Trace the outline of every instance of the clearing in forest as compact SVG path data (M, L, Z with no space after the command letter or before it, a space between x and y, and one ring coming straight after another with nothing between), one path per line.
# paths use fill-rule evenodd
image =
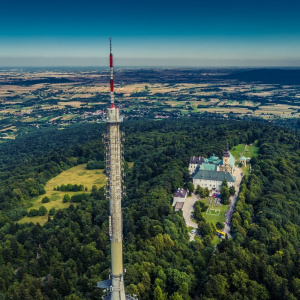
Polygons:
M257 156L258 156L259 152L258 142L257 139L254 143L249 145L245 144L240 144L236 146L235 146L230 150L231 154L235 157L235 160L236 164L240 162L239 158L243 156L251 158ZM250 171L248 163L246 167L242 166L241 168L244 174L247 175L248 175Z
M249 145L248 145L245 147L244 156L252 158L252 157L257 156L258 156L259 150L258 143L256 140L253 144Z
M218 222L222 223L225 222L225 213L228 211L229 205L225 205L221 204L217 206L215 204L214 206L213 200L210 204L210 199L211 197L205 199L201 199L200 201L209 206L206 212L202 214L204 215L203 216L207 222L212 222L215 224Z
M240 144L238 145L233 147L230 151L230 152L234 157L236 161L238 161L244 151L245 147L246 144Z
M27 210L34 209L38 209L42 206L46 207L47 211L54 207L56 210L69 207L71 202L63 203L63 198L66 193L71 197L75 194L86 193L90 193L94 184L99 188L105 185L106 181L104 171L103 169L87 170L86 168L86 164L81 164L64 171L55 177L51 179L46 183L45 187L46 193L37 197L32 200L32 206ZM53 189L63 184L65 185L69 184L73 184L82 185L87 188L87 191L72 192L62 191L56 191ZM45 216L25 217L18 222L23 223L28 222L39 223L42 225L48 220L48 212ZM42 203L42 199L46 196L49 197L51 201L47 203ZM77 203L72 203L75 205Z
M259 151L258 143L257 139L253 144L249 145L245 144L240 144L236 146L233 147L230 151L230 152L235 158L236 162L239 162L240 157L244 156L247 157L252 158L253 156L257 156Z
M207 209L206 214L210 215L219 216L220 214L220 210L212 209Z

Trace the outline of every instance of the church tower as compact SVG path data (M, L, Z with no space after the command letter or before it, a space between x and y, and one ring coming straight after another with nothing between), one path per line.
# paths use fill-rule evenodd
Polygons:
M228 143L227 142L225 149L222 159L222 163L219 168L219 171L228 172L232 174L234 170L234 158L232 156L229 151ZM233 162L230 163L230 160L233 160Z
M230 156L228 144L227 142L223 156L223 165L225 166L229 166L229 162Z

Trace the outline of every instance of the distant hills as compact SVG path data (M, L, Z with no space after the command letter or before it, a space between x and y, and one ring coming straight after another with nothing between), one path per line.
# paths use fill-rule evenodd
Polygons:
M7 85L26 86L30 86L32 85L45 83L48 84L68 83L73 82L69 79L65 78L45 77L47 78L32 79L26 80L16 80L6 81L0 82L0 85Z
M295 85L300 85L300 69L257 69L255 70L238 71L229 75L226 75L222 78L235 79L247 82L260 82L268 84L272 84Z

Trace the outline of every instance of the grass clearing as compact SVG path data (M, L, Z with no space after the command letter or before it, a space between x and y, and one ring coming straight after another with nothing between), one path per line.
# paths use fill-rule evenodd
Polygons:
M66 192L54 191L54 187L60 186L62 184L69 184L67 183L76 184L81 184L88 188L88 191L91 191L93 185L97 185L99 187L105 185L105 178L104 171L99 169L91 170L86 170L86 164L82 164L74 167L63 172L57 176L48 181L45 187L46 193L51 192L60 193L64 193Z
M219 216L220 214L220 210L214 209L207 209L206 214L208 215Z
M215 246L216 245L221 242L222 239L217 236L214 236L213 241L212 239L211 245Z
M216 224L218 222L222 223L225 222L225 213L228 211L229 205L225 205L221 204L218 206L214 206L213 204L214 200L207 210L205 214L204 212L203 215L206 221L208 222L212 222ZM205 205L209 205L210 200L209 199L211 198L207 198L205 199L204 199L199 200L205 204Z
M86 164L81 164L62 172L62 173L51 179L46 183L45 187L46 193L35 198L31 202L31 207L27 210L34 209L38 209L42 206L45 206L48 211L54 207L56 210L69 207L71 203L63 203L62 201L65 194L69 194L70 197L76 194L85 193L90 193L93 185L95 185L99 188L105 185L106 181L104 170L95 169L95 170L86 170ZM87 187L88 191L72 192L55 191L54 188L63 184L67 185L69 183L73 184L84 185L84 187ZM28 222L39 223L42 225L46 222L48 218L48 214L44 216L29 217L25 217L18 222L22 223ZM47 203L42 203L42 199L46 196L49 197L51 201ZM73 205L77 205L74 202Z
M239 158L243 155L242 154L244 151L246 144L240 144L238 145L233 147L230 151L230 153L234 156L236 161L240 159Z
M194 229L196 228L189 226L187 226L187 229L189 233Z
M244 144L240 144L236 146L235 146L230 150L231 154L235 157L236 162L239 162L240 157L243 156L251 158L258 155L259 153L258 141L256 140L253 144L249 145Z
M253 144L249 145L244 144L240 144L236 146L233 147L230 151L231 153L235 158L236 163L239 163L239 160L241 156L243 156L251 158L257 156L258 156L259 152L258 141L256 140ZM250 172L250 168L248 162L245 168L243 165L241 168L244 174L244 175L248 175Z
M252 158L252 157L257 156L258 156L259 152L258 142L257 140L251 145L247 145L244 153L244 156Z
M248 165L247 163L246 167L242 166L241 169L244 175L249 175L250 171L249 163Z

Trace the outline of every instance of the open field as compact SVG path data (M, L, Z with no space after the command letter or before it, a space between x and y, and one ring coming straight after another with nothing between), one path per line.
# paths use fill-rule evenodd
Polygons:
M255 141L252 145L240 144L236 146L235 146L230 150L231 154L235 157L236 162L238 162L241 156L243 156L251 158L254 156L257 156L259 151L259 147L257 145L257 141Z
M238 161L245 149L245 144L240 144L238 145L233 147L230 151L230 152L235 158L236 162Z
M259 151L258 142L256 141L251 145L247 145L245 150L244 152L244 156L252 158L252 157L257 156L258 156Z
M115 71L115 93L116 103L120 103L123 115L127 118L158 118L196 115L217 114L224 118L239 117L257 117L269 120L275 120L283 118L300 118L300 87L296 85L285 85L261 83L257 82L250 83L224 78L223 74L228 74L229 70L207 70L163 69L139 70L121 69ZM0 70L0 121L5 120L0 126L0 132L6 125L15 126L15 132L11 134L12 138L22 132L28 132L31 128L43 126L67 126L74 123L87 122L100 122L109 99L109 73L105 70L86 69L85 71L67 70L54 71L40 70L24 71L23 70ZM20 122L24 122L24 126L20 126Z
M38 210L41 206L45 206L48 212L53 206L56 210L69 207L71 203L63 203L62 201L65 194L67 194L71 196L75 194L86 193L90 193L93 185L95 185L99 188L105 185L106 180L105 175L103 170L86 170L86 164L81 164L83 165L78 165L63 172L57 176L49 180L45 186L46 194L40 196L33 199L31 204L33 205L27 211L33 208ZM86 192L81 191L79 192L71 192L55 191L54 188L63 184L70 184L81 184L89 190ZM38 221L41 225L46 222L48 218L48 214L44 216L29 217L25 217L19 221L20 223L31 222L37 223ZM41 203L42 200L46 195L52 200L48 203ZM73 205L77 205L74 202Z
M236 164L240 163L239 162L240 157L244 156L247 157L251 158L258 155L259 154L259 150L258 143L256 140L252 145L240 144L236 146L235 146L230 150L231 154L235 157ZM247 164L246 167L242 166L241 168L244 174L247 175L249 174L250 170L249 164Z
M15 126L9 126L11 127L6 127L0 130L0 132L3 132L9 130L13 131L17 130Z
M243 114L252 113L249 109L242 107L211 107L207 108L201 108L202 111L205 111L213 113L225 114L232 113L239 114Z
M218 222L222 223L225 222L225 213L227 212L229 205L224 205L220 204L217 208L217 206L210 205L206 213L203 213L203 215L206 221L208 222L212 222L216 224ZM207 206L209 203L209 198L205 199L200 201L206 204Z
M59 106L65 106L69 105L70 106L77 107L77 108L81 106L81 105L85 105L85 103L78 101L67 101L65 102L58 102Z
M277 104L273 104L275 105L262 106L258 107L260 108L254 112L255 115L266 114L275 115L279 115L281 116L286 115L288 116L292 114L292 113L298 115L298 111L299 107L297 106L289 105Z

